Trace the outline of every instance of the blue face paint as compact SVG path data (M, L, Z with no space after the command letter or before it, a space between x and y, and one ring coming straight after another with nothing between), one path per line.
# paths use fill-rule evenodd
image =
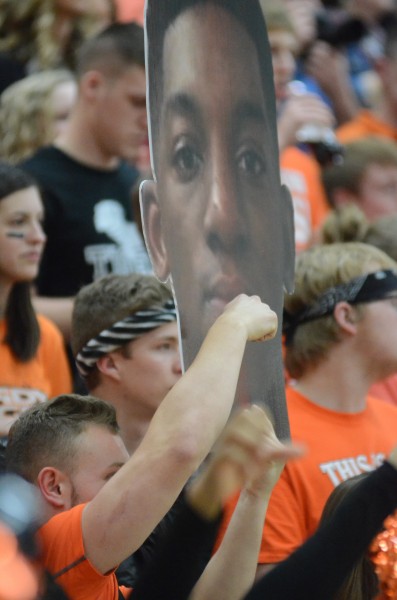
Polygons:
M25 236L25 234L21 232L17 232L11 231L7 233L6 236L12 238L23 239Z

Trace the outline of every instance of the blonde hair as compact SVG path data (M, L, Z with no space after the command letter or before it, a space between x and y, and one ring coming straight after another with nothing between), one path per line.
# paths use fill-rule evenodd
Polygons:
M88 13L74 17L70 33L63 48L55 33L56 16L56 0L0 0L0 51L9 52L25 66L32 58L35 62L35 70L41 70L66 66L73 69L75 64L75 53L82 41L94 35L103 24L95 14ZM108 0L112 19L116 17L111 0Z
M53 142L55 133L54 128L52 105L52 95L57 86L65 82L71 82L75 80L71 72L61 69L56 69L33 74L9 86L2 94L0 100L0 156L12 164L16 164L33 154L38 148Z
M397 263L382 251L370 245L357 242L338 243L313 247L299 254L296 261L295 282L294 293L286 296L284 306L289 315L296 315L304 308L311 305L329 288L346 283L355 277L381 269L397 269ZM292 340L287 344L285 362L287 370L292 378L299 378L309 369L316 366L325 359L332 347L340 341L340 330L332 314L300 325L296 328ZM357 319L361 317L361 307L356 305Z
M296 30L287 10L280 4L273 1L269 2L269 0L260 0L260 4L265 18L267 30L268 32L281 31L291 33L296 37Z
M366 217L362 211L355 204L351 203L339 208L333 210L325 220L320 232L320 237L323 244L331 244L337 242L343 242L358 241L375 246L390 256L392 259L397 261L397 214L380 217L371 222Z
M324 221L320 231L320 238L322 243L327 244L331 244L337 242L343 242L360 241L366 243L365 239L369 228L370 224L365 215L357 205L353 203L349 203L331 211Z

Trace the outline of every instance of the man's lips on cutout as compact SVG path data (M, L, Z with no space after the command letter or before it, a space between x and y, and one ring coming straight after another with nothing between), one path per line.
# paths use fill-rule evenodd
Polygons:
M204 293L204 302L208 305L214 308L218 308L222 311L226 304L233 300L237 296L242 293L248 293L246 283L241 277L236 275L237 276L222 276L213 281Z

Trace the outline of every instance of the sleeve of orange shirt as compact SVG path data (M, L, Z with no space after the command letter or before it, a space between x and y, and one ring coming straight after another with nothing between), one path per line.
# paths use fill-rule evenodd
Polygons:
M342 125L337 129L336 134L339 140L343 143L347 143L370 136L378 136L397 141L397 128L393 125L382 120L374 113L367 109L363 109L358 112L355 118Z
M123 22L130 21L135 21L142 25L144 21L144 14L145 0L116 0L117 10L118 16L118 20Z
M85 505L81 504L52 518L38 530L38 536L40 541L41 553L40 561L51 574L57 583L61 585L70 598L89 600L98 600L98 598L105 598L109 600L117 600L119 596L117 582L113 572L103 575L97 572L85 556L82 532L82 513Z
M294 211L295 239L296 251L298 252L306 248L310 243L315 233L322 224L330 209L324 191L321 180L320 167L314 158L296 147L287 147L280 156L281 176L282 180L288 187L291 193Z
M258 563L271 564L281 562L303 543L307 537L307 527L305 523L305 510L299 499L299 494L294 493L287 470L285 468L272 493L267 513L258 560ZM238 494L229 500L224 509L224 517L221 524L214 550L218 549L224 536L238 500Z
M298 490L294 490L294 485L289 475L288 464L282 474L272 493L264 526L261 546L259 556L258 563L271 564L281 562L302 544L307 539L306 509Z
M70 393L72 390L72 382L70 369L67 357L63 338L57 327L48 319L40 315L38 318L39 320L41 336L41 345L40 349L47 374L48 379L51 385L51 392L49 397L51 398L61 394Z

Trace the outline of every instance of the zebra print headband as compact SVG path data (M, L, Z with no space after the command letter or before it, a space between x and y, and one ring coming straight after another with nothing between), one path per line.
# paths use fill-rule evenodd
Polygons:
M162 325L176 320L176 311L174 302L170 300L164 304L163 309L156 309L139 311L128 317L117 322L94 338L88 341L86 345L80 350L76 357L76 365L79 372L85 378L95 366L99 358L117 349L130 341L139 337Z

